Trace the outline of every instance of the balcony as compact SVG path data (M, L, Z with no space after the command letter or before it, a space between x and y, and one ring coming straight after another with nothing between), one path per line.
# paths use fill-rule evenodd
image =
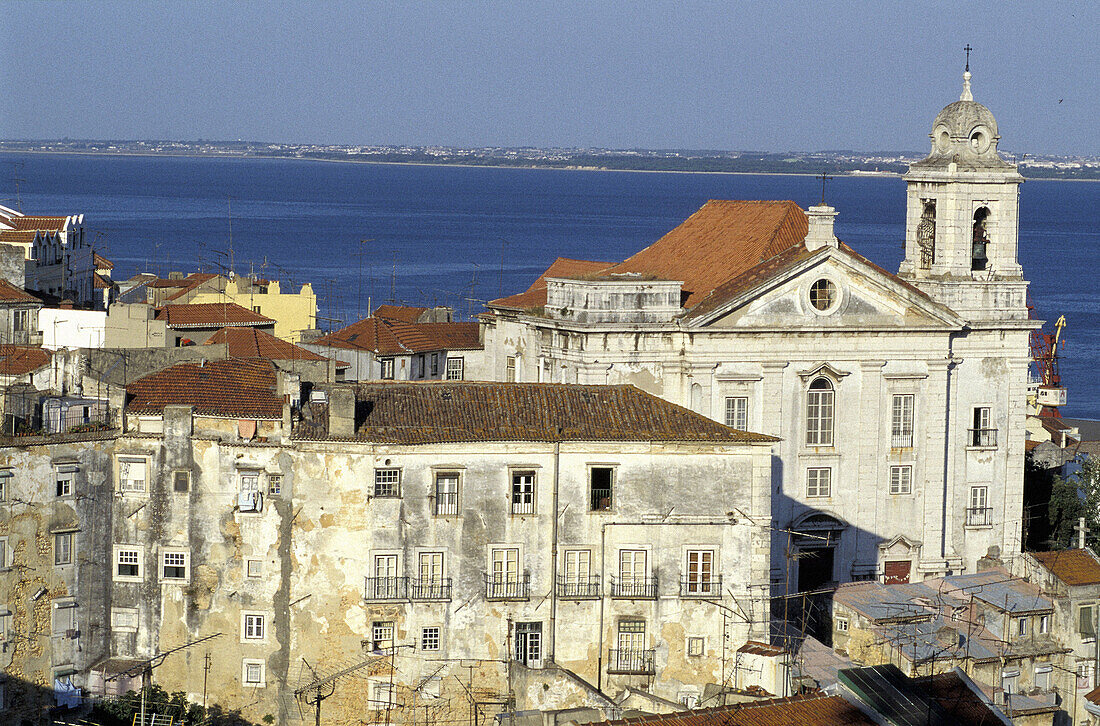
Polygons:
M557 596L562 599L577 600L599 599L601 595L600 576L582 577L569 577L559 576L557 584Z
M486 600L529 600L530 580L527 574L518 577L502 578L486 575Z
M967 446L974 448L995 448L997 445L997 429L968 429Z
M656 599L658 584L656 577L644 578L618 578L611 576L611 597L619 599Z
M590 503L591 511L611 511L611 500L612 492L611 488L601 488L593 487L591 490L591 499Z
M966 508L966 526L977 527L993 525L993 519L992 515L993 511L993 507L979 507L975 508Z
M367 577L364 598L369 601L387 601L408 599L408 577Z
M452 516L458 514L458 492L438 492L435 497L434 512L435 516Z
M525 501L513 499L511 513L517 515L525 515L534 513L534 501Z
M655 675L654 655L656 650L616 649L609 649L608 664L607 670L608 674L630 674Z
M684 598L718 598L722 597L722 577L720 575L714 578L707 579L691 578L680 581L680 596Z
M897 449L900 448L913 448L913 432L909 432L893 433L891 437L891 448Z
M411 600L430 601L451 601L452 583L451 578L441 578L434 580L419 580L409 579L409 595Z

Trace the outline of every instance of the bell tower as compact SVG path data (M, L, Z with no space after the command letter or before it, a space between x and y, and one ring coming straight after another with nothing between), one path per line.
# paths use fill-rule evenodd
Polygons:
M1026 287L1017 255L1019 185L1024 182L1015 165L1001 158L996 148L1000 138L996 121L989 109L973 100L968 62L959 100L946 106L933 121L931 153L923 160L912 164L904 177L907 187L905 255L898 274L967 319L990 321L1026 318Z

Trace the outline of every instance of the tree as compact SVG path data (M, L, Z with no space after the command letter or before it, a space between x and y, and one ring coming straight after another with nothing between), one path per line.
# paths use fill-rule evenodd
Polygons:
M154 684L146 692L147 713L158 713L169 714L175 717L175 723L181 726L254 726L253 723L241 717L239 713L226 711L217 705L212 705L203 713L204 709L200 705L189 702L185 692L167 693L161 686ZM132 726L136 714L140 713L142 699L140 691L130 691L119 697L100 701L93 708L89 718L89 722L106 726Z
M1082 459L1078 470L1066 477L1057 476L1053 479L1049 511L1051 534L1049 545L1053 550L1077 547L1077 533L1075 528L1080 517L1085 517L1088 534L1085 543L1095 549L1100 540L1100 459L1088 456Z

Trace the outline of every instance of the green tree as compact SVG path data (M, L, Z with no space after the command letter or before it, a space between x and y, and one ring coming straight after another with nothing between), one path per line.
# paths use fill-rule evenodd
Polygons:
M1100 540L1100 459L1088 456L1082 460L1080 469L1067 477L1055 476L1053 480L1049 511L1051 534L1050 546L1053 550L1077 547L1077 533L1075 529L1080 517L1085 517L1088 531L1086 543L1095 549Z

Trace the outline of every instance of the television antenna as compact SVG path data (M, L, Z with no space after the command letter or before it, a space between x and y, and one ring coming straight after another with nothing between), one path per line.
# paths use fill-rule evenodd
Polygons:
M192 641L160 653L125 670L107 677L105 681L113 681L123 677L132 678L140 675L142 680L141 695L140 718L138 722L142 726L151 726L152 721L147 724L146 717L146 705L147 693L151 685L151 673L153 669L160 666L169 655L186 649L220 636L220 632Z
M320 726L321 722L321 710L322 702L333 695L339 682L370 666L389 660L392 662L397 647L412 647L410 646L398 646L389 648L384 652L376 653L353 664L338 668L328 673L320 672L315 669L303 657L302 662L309 671L312 678L309 682L299 686L293 693L296 700L309 706L313 706L315 710L315 725Z

